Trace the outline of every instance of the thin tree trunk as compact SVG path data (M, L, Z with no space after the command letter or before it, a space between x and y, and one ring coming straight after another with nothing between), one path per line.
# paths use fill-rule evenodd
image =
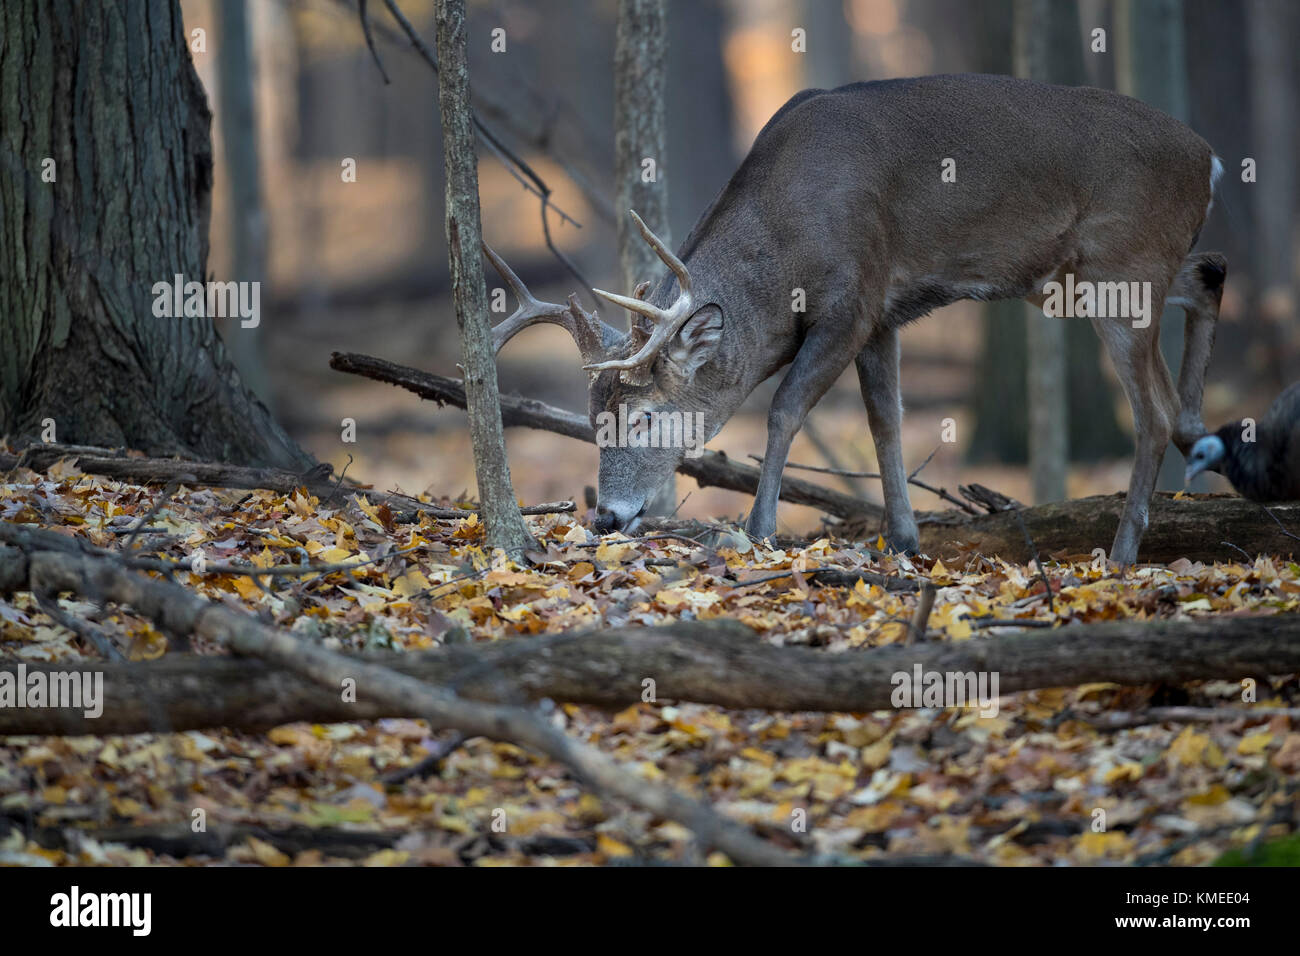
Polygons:
M488 547L504 549L515 559L534 543L520 513L511 482L501 418L496 364L487 309L481 252L481 228L476 156L470 110L464 0L444 0L437 8L437 48L439 59L439 96L446 174L446 220L452 289L463 354L464 379L478 490Z
M177 0L106 0L90 3L8 0L0 6L0 287L0 434L51 437L66 442L132 446L147 451L301 470L313 462L276 424L263 404L244 388L209 317L155 315L155 283L205 280L212 173L209 106L193 66Z
M1296 113L1296 79L1293 73L1295 14L1288 4L1252 0L1248 8L1252 128L1250 156L1257 161L1257 181L1249 186L1255 209L1258 288L1257 306L1270 347L1264 351L1270 357L1267 369L1272 380L1270 391L1280 390L1294 380L1297 351L1292 331L1297 308L1294 283L1293 213L1297 196L1295 117Z
M266 287L267 219L262 196L259 157L260 153L255 101L255 69L247 0L223 0L218 5L221 27L217 38L219 114L231 237L230 279L261 283L263 302L271 300ZM236 318L218 320L219 331L235 364L250 389L270 407L275 407L264 357L264 324L244 328Z
M984 308L984 345L975 397L975 430L967 451L968 461L1016 464L1027 461L1026 370L1026 310L1015 300L989 303ZM1125 456L1131 452L1131 440L1120 426L1116 411L1116 389L1104 373L1099 340L1089 322L1066 322L1066 376L1068 392L1068 453L1070 462L1091 461ZM1012 4L1007 0L987 0L963 10L979 40L973 51L972 67L980 72L1002 73L1012 71L1011 45ZM1071 3L1052 7L1051 36L1052 53L1048 59L1048 81L1065 85L1096 83L1084 68L1085 46L1080 31L1081 18ZM1098 25L1095 15L1087 21L1088 28ZM1089 54L1093 61L1110 59Z
M1139 99L1186 123L1190 113L1181 0L1116 0L1116 63L1119 91ZM1185 324L1180 309L1165 307L1160 320L1160 350L1171 371L1181 368ZM1157 482L1158 490L1182 489L1184 464L1180 455L1171 454L1167 448ZM1206 480L1200 479L1192 485L1192 490L1204 490Z
M1027 359L1028 452L1034 501L1039 504L1065 499L1068 456L1068 412L1065 319L1048 317L1032 309L1026 321ZM1053 59L1061 54L1060 44L1053 43L1053 33L1064 35L1077 32L1077 24L1072 31L1069 24L1058 22L1064 12L1058 8L1054 16L1052 0L1016 0L1014 18L1015 71L1017 76L1049 82Z
M628 210L636 210L652 231L671 249L667 193L666 69L667 0L619 0L617 21L614 68L615 95L614 100L616 215L620 263L624 287L629 293L643 280L654 280L664 267L632 222ZM677 506L676 476L671 476L649 501L646 512L653 515L670 514ZM646 169L646 161L654 163L652 168Z

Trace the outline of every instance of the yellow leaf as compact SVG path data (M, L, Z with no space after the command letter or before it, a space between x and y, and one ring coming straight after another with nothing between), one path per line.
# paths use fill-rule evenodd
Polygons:
M417 568L408 571L393 581L392 590L401 597L410 597L431 587L430 583L422 571Z
M1245 736L1237 745L1237 752L1242 755L1254 755L1264 752L1273 739L1273 734L1267 731L1263 731Z
M1230 797L1229 791L1221 784L1216 783L1205 791L1188 797L1184 803L1195 806L1216 806L1226 802Z
M1134 762L1126 762L1107 770L1103 777L1105 784L1112 784L1125 780L1131 780L1136 781L1141 779L1144 773L1144 769L1141 764Z
M379 851L365 858L362 865L369 867L392 867L404 865L411 855L405 851L401 851L388 848Z
M635 547L631 542L615 540L613 541L602 541L596 552L596 558L603 563L610 563L617 564L630 552L635 552Z
M288 856L270 844L250 836L247 841L248 846L257 862L267 866L281 867L286 866L291 862Z
M604 833L598 833L597 838L597 849L606 856L611 857L625 858L633 855L632 848Z
M1081 835L1076 842L1077 849L1084 856L1090 858L1122 858L1131 852L1132 846L1130 838L1124 833L1116 831L1099 833L1090 831Z
M1168 754L1176 763L1187 766L1204 765L1210 767L1221 767L1227 762L1219 748L1205 735L1196 733L1188 726L1169 747Z

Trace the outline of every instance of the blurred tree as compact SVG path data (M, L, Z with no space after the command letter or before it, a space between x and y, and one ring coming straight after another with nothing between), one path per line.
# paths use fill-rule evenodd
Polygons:
M212 174L210 111L189 54L189 40L177 0L119 0L91 3L9 0L0 6L0 300L0 434L38 436L49 418L59 442L129 446L157 454L183 454L250 465L304 469L313 461L282 431L262 403L244 387L209 317L189 315L158 316L155 282L202 282L206 277Z
M1066 343L1066 319L1050 318L1027 306L1026 326L1028 438L1029 466L1034 503L1063 500L1066 496L1066 481L1068 450L1068 421ZM1014 8L1014 46L1015 72L1018 77L1051 82L1053 61L1078 43L1077 12L1070 3L1055 3L1051 0L1016 0ZM1075 15L1075 23L1068 22L1067 13Z
M673 234L684 237L732 176L740 160L735 142L734 111L724 50L728 29L727 9L722 0L674 0L669 4L666 100L672 106L667 115L668 151L673 158L674 184L668 199Z
M984 305L982 346L974 395L974 431L966 450L967 461L973 462L1024 463L1027 459L1025 308L1019 300L1000 300ZM966 5L968 15L978 17L971 32L976 71L1005 74L1012 72L1012 29L1013 17L1011 0L992 0L985 4Z
M1120 92L1139 99L1184 122L1190 118L1182 0L1116 0L1116 74ZM1167 365L1176 374L1181 365L1184 336L1184 323L1181 309L1166 307L1161 316L1160 349ZM1183 487L1184 462L1181 455L1170 453L1172 446L1164 456L1157 484L1159 490L1175 490ZM1206 489L1204 479L1198 479L1191 487L1198 491Z
M1254 202L1256 233L1257 313L1268 347L1269 391L1282 388L1300 376L1296 341L1290 330L1296 321L1294 221L1297 193L1295 120L1297 116L1295 59L1296 5L1268 0L1251 0L1248 6L1252 129L1248 154L1257 162L1257 181L1249 187ZM1228 172L1240 175L1240 167Z
M478 492L488 548L501 548L516 558L535 543L523 520L512 487L501 418L494 348L488 315L481 252L481 226L474 133L470 109L464 0L441 0L436 14L440 113L444 147L446 182L446 225L453 297L461 340L465 386Z
M807 50L802 57L804 87L831 89L857 81L853 44L853 32L844 15L844 0L800 0L799 22L807 32Z
M231 240L230 279L261 283L262 302L271 301L266 286L267 218L262 199L258 132L254 103L255 74L247 0L225 0L218 4L219 32L217 39L218 108L224 158ZM248 387L273 409L273 394L264 359L265 339L262 324L245 329L236 319L217 319L218 328L232 358Z
M663 269L661 261L633 224L628 210L635 210L668 248L672 247L667 198L666 76L667 0L619 0L615 43L614 88L615 175L618 246L623 285L629 295L641 281L654 281ZM646 506L651 515L672 514L677 505L675 476L669 478Z
M985 306L985 336L975 396L975 431L967 451L968 461L1018 463L1027 461L1028 416L1026 402L1026 307L1020 301L998 301ZM1100 341L1088 322L1066 322L1064 331L1068 413L1068 452L1070 461L1087 462L1122 456L1131 451L1131 441L1118 423L1115 390L1103 370ZM1046 81L1074 86L1085 81L1084 43L1076 0L1056 0L1048 5L1050 14L1044 34ZM977 40L975 68L983 72L1009 73L1012 66L1012 5L1010 0L997 0L986 4L971 5L976 20L971 29Z

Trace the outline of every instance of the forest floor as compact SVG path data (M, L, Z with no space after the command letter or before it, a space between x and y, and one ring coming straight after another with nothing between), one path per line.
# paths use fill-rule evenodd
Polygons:
M133 549L186 562L200 549L208 560L271 565L371 561L348 572L292 577L180 573L177 582L335 650L428 649L452 642L495 642L597 626L733 618L753 629L754 640L851 656L905 640L918 597L872 585L822 586L805 573L824 566L927 577L939 587L924 639L929 643L979 641L1021 626L1043 634L1081 622L1289 614L1300 608L1300 566L1281 556L1237 564L1141 566L1121 575L1078 554L1044 562L1053 600L1036 569L981 557L951 568L930 559L872 558L877 543L817 538L775 551L734 536L706 544L673 535L593 538L572 514L528 518L543 551L518 564L485 552L477 517L399 524L361 498L181 487L160 504L160 489L86 476L61 462L43 473L17 469L0 486L0 520L39 525L108 549L122 549L131 525L158 508ZM1300 708L1300 682L1293 674L1262 683L1249 704L1237 679L1129 687L1106 683L995 696L989 708L903 708L871 713L769 713L677 702L640 703L616 713L561 702L552 721L637 773L690 792L774 842L859 859L940 855L998 865L1202 864L1293 832L1300 812L1300 728L1290 716L1244 713L1249 707ZM214 728L179 733L0 738L0 862L74 864L594 864L657 861L726 863L722 854L700 855L685 827L587 793L563 767L511 744L472 738L450 748L435 771L394 784L383 779L445 748L453 738L411 718L324 725L295 722L260 734ZM75 665L95 653L21 591L0 604L0 658ZM200 807L210 823L249 825L220 855L171 856L146 839L113 842L95 831L187 825ZM154 625L124 609L63 598L64 612L94 618L133 662L175 653ZM1153 705L1222 708L1225 719L1145 722L1140 715ZM1099 718L1114 711L1139 715L1131 727L1099 730ZM358 833L354 842L303 837L304 830Z

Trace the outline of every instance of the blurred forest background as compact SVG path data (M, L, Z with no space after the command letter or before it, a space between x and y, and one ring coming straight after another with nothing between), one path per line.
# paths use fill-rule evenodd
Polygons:
M203 26L215 39L195 60L213 108L216 172L209 269L215 278L263 279L261 328L222 330L246 375L292 435L318 457L380 486L445 495L474 494L474 472L463 411L425 404L404 391L329 371L331 351L358 351L453 376L460 351L448 280L436 77L398 30L381 1L368 4L388 86L365 47L354 0L182 0L187 30ZM1229 275L1205 403L1206 425L1262 414L1276 392L1300 377L1300 340L1296 335L1298 81L1294 48L1300 5L1283 0L1041 0L1051 24L1047 69L1053 81L1100 86L1134 94L1188 121L1223 157L1227 173L1199 248L1227 254ZM679 243L735 168L764 122L790 96L803 88L930 73L1015 71L1014 0L669 0L668 143L659 171L666 178L672 237ZM621 289L613 208L615 0L482 0L470 3L470 78L479 115L551 185L554 200L581 228L550 218L556 244L596 287ZM960 302L911 326L903 337L904 445L907 462L917 466L939 445L942 421L955 419L958 442L943 445L923 473L932 484L980 481L1028 503L1035 499L1026 463L1026 311L1021 303ZM1124 489L1132 453L1128 409L1085 321L1068 328L1070 497ZM479 152L484 235L540 297L559 302L579 284L545 248L539 204L489 152ZM584 412L586 379L567 333L544 325L514 339L500 355L501 388ZM515 489L525 502L577 497L596 477L597 449L556 435L512 428L507 434ZM852 369L815 409L790 461L875 471L875 454ZM709 446L741 460L762 450L771 380ZM682 516L741 515L749 497L681 480ZM434 0L401 0L402 10L432 46ZM782 504L781 531L807 532L818 525L815 511ZM875 481L818 476L828 484L842 483L879 500ZM1166 487L1179 487L1182 459L1171 449ZM357 444L339 441L344 417L357 420ZM940 506L928 492L912 489L916 508ZM506 30L506 52L491 52L491 33ZM355 183L339 176L345 158L357 160ZM1257 181L1243 183L1242 162L1255 160ZM806 30L806 52L791 49L796 28ZM1105 52L1095 51L1097 29L1105 30ZM246 34L247 48L221 39Z

